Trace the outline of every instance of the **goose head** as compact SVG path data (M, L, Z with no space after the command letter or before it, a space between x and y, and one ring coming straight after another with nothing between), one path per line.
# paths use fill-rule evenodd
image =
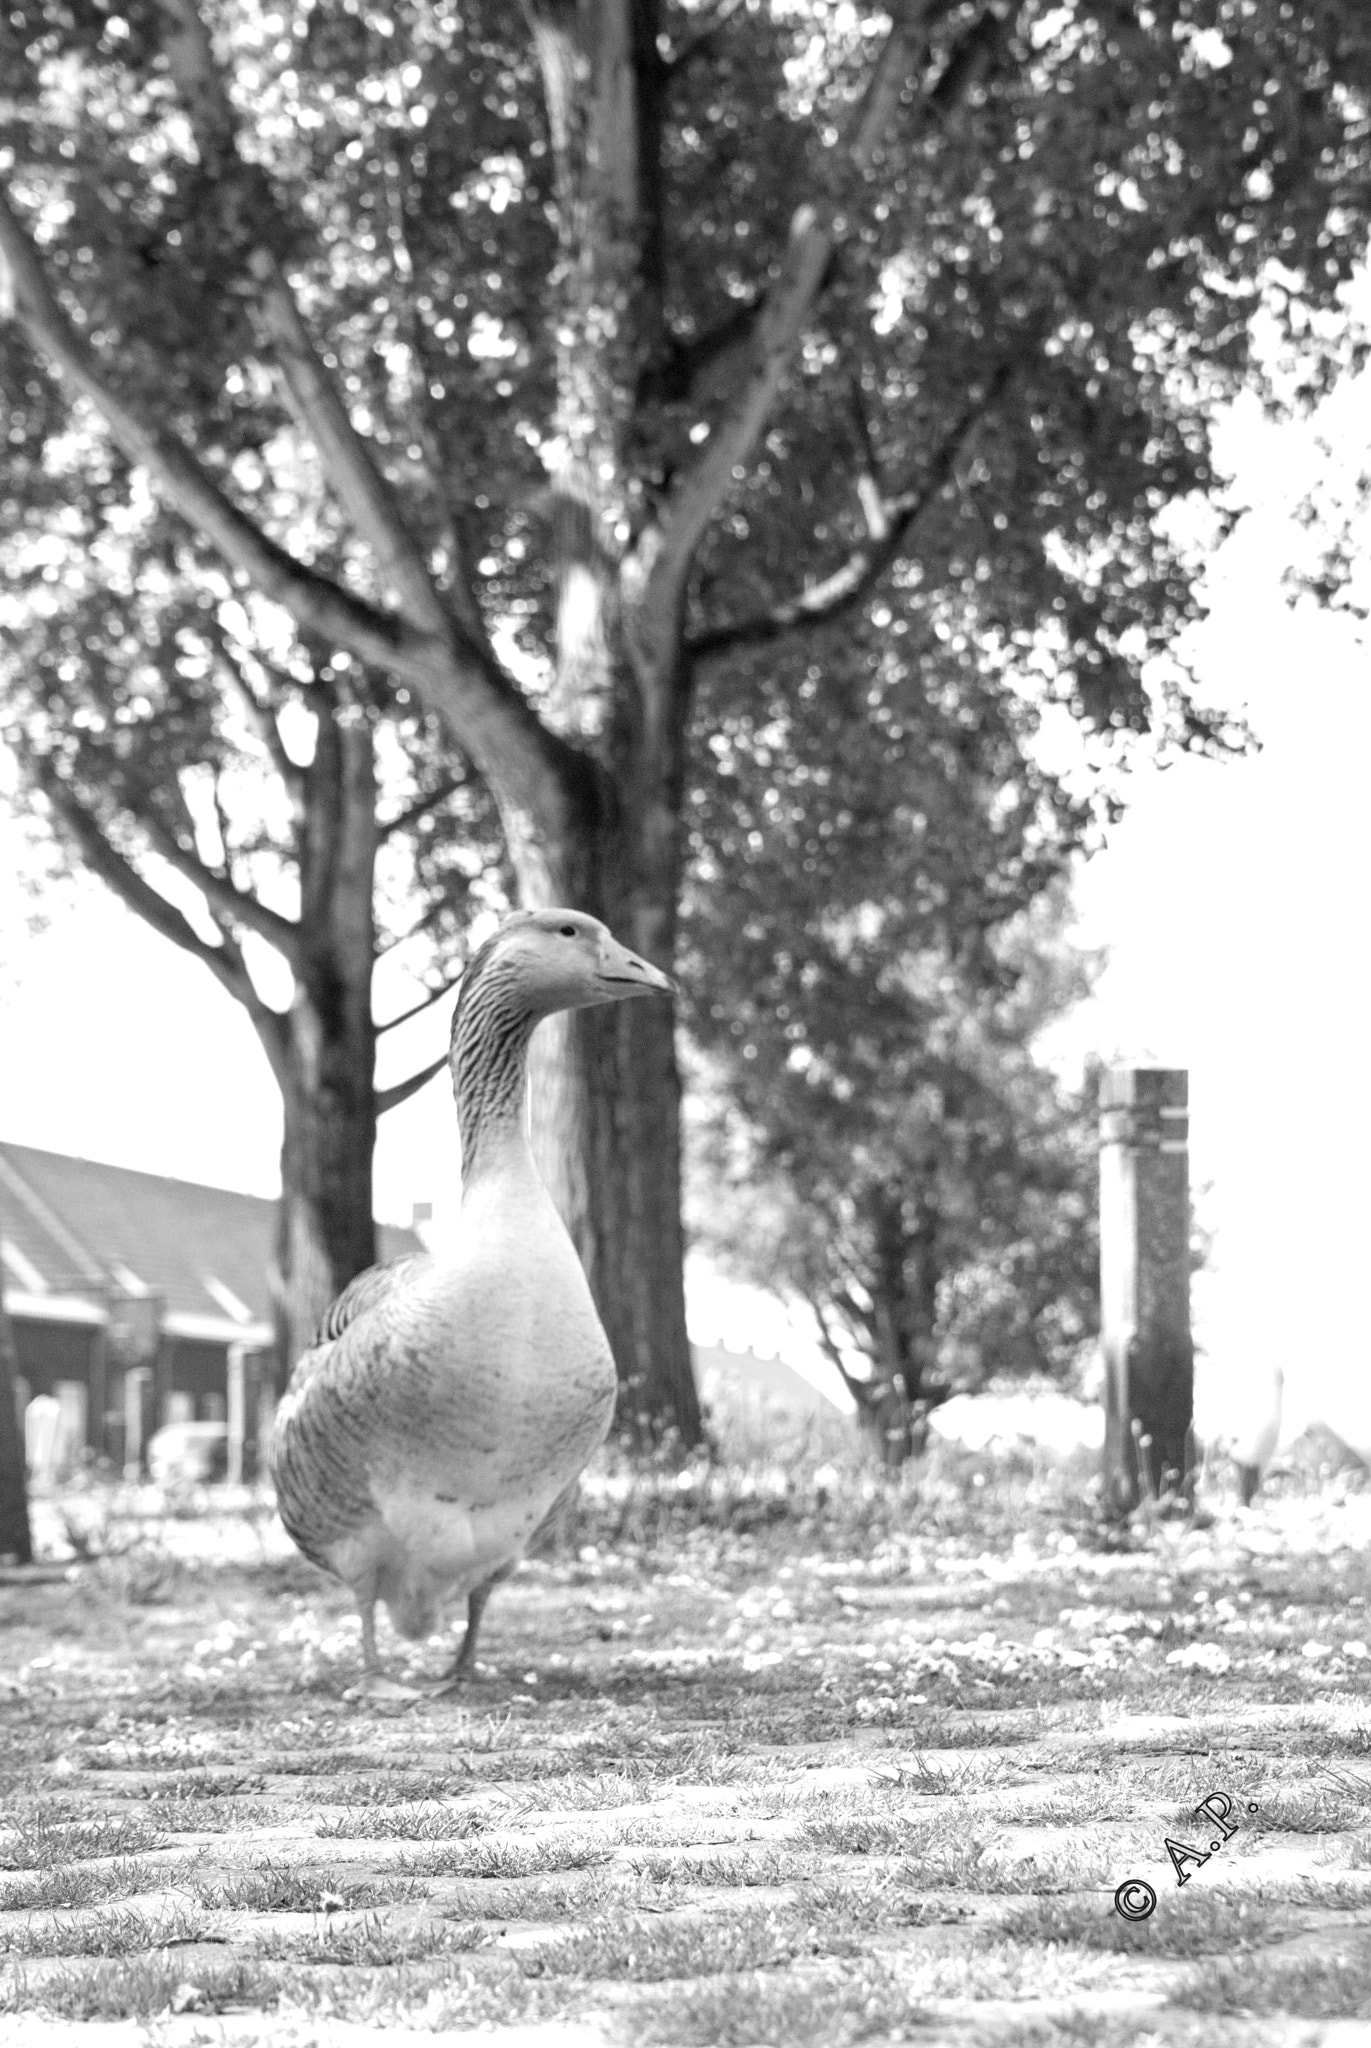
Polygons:
M505 921L477 958L491 980L498 979L525 1013L538 1017L654 993L675 993L675 985L668 976L620 944L601 921L580 911L558 908L516 913Z

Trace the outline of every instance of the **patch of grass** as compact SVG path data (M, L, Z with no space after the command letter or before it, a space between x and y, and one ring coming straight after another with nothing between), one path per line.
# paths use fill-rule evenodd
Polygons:
M1257 1815L1244 1816L1256 1832L1286 1832L1312 1834L1326 1834L1351 1830L1365 1823L1367 1802L1351 1798L1341 1789L1311 1784L1307 1787L1269 1795L1262 1800Z
M1003 1755L976 1758L949 1765L931 1763L925 1755L918 1753L911 1758L897 1760L890 1771L872 1771L877 1786L893 1785L903 1792L913 1792L932 1797L950 1797L967 1792L984 1790L1010 1775L1012 1767Z
M840 2048L881 2035L899 2039L907 2031L927 2024L928 2016L908 1995L891 1967L880 1958L866 1958L839 1981L795 1974L781 1979L764 1974L732 1976L713 1983L684 1984L666 1997L650 1994L634 2003L631 2035L648 2048L751 2048L758 2042L822 2041L825 2048Z
M262 1769L269 1776L307 1777L336 1776L350 1772L367 1773L368 1783L379 1769L375 1759L357 1751L331 1751L325 1744L316 1751L271 1753L264 1740Z
M798 1838L799 1844L831 1853L850 1855L913 1855L927 1846L930 1832L925 1815L837 1813L817 1817L805 1823Z
M332 1789L332 1796L338 1803L350 1806L388 1806L440 1801L465 1795L471 1787L467 1773L446 1773L378 1772L368 1777L347 1777Z
M217 1910L265 1912L360 1910L396 1903L410 1903L425 1896L425 1892L413 1876L390 1882L372 1879L353 1883L315 1871L298 1870L268 1862L218 1880L199 1880L192 1889L202 1905Z
M653 1880L672 1882L688 1880L699 1886L778 1886L796 1882L812 1873L812 1860L789 1849L740 1846L736 1853L721 1852L716 1848L703 1851L686 1847L673 1856L659 1851L632 1855L629 1867L636 1873Z
M118 1908L78 1919L29 1920L19 1925L0 1929L0 1953L30 1957L86 1956L115 1957L135 1954L175 1942L198 1939L204 1930L200 1914L179 1905L154 1913L134 1908Z
M321 1838L355 1840L464 1840L500 1825L503 1817L494 1817L489 1808L406 1807L354 1808L318 1819L314 1832Z
M587 1868L609 1861L610 1853L603 1844L589 1837L564 1835L560 1837L513 1838L505 1841L476 1842L466 1851L453 1875L475 1878L512 1879Z
M817 1927L790 1910L769 1909L683 1920L647 1919L624 1913L610 1913L569 1934L519 1952L518 1963L527 1974L639 1983L778 1967L806 1955L851 1952L852 1936L841 1929Z
M930 1710L926 1717L921 1716L917 1727L920 1750L961 1749L980 1751L1003 1747L1015 1747L1035 1741L1042 1734L1043 1718L1036 1710L1014 1710L993 1721L981 1719L971 1714L956 1717Z
M1137 1801L1122 1793L1117 1783L1098 1783L1092 1781L1073 1785L1059 1794L1033 1800L999 1800L992 1811L996 1821L1022 1827L1074 1827L1102 1823L1127 1823L1135 1817Z
M574 2015L579 2000L575 1986L526 1978L509 1959L497 1954L461 1954L421 1962L351 1972L333 1971L322 1975L308 1966L274 1965L281 2000L293 2008L378 2029L415 2022L436 2033L542 2020L563 2022Z
M918 1954L906 1980L912 1997L969 2000L1071 1997L1117 1986L1118 1960L1099 1954L1083 1954L1078 1945L1025 1943L988 1937L970 1952Z
M550 1810L589 1810L641 1804L650 1790L660 1797L667 1790L659 1773L634 1771L598 1774L586 1777L569 1776L541 1781L539 1788L539 1804Z
M123 1961L100 1961L48 1973L41 1981L29 1981L22 1969L7 1983L0 1983L0 2013L42 2012L75 2021L149 2019L166 2012L216 2012L247 2006L259 2011L274 2008L279 1991L274 1976L250 1962L238 1960L215 1965L167 1956L142 1956Z
M1363 1940L1357 1952L1318 1957L1269 1955L1246 1959L1241 1964L1221 1959L1208 1965L1175 1994L1174 2004L1206 2014L1259 2014L1265 2018L1282 2012L1320 2020L1371 2019L1371 1948Z
M996 1845L985 1848L976 1860L964 1864L960 1882L968 1888L990 1895L1074 1893L1087 1890L1111 1890L1122 1860L1117 1846L1093 1854L1065 1841L1054 1855L1007 1857ZM920 1867L917 1881L955 1889L959 1881L952 1869ZM914 1880L914 1871L906 1875L906 1882Z
M267 1933L253 1942L260 1958L316 1965L329 1964L373 1969L428 1961L434 1958L468 1953L490 1940L487 1930L479 1924L455 1925L447 1921L423 1921L407 1928L390 1927L374 1912L359 1921L343 1923L327 1918L309 1933Z
M166 1846L161 1832L134 1816L101 1816L76 1820L41 1809L20 1822L13 1840L0 1841L0 1870L23 1871L50 1869L73 1861L133 1855Z
M1107 1893L1072 1899L1040 1898L1012 1909L1000 1922L997 1932L1012 1940L1070 1944L1104 1952L1172 1958L1207 1956L1247 1949L1272 1938L1276 1924L1264 1908L1232 1893L1200 1892L1187 1885L1184 1894L1163 1893L1151 1918L1134 1924L1120 1917Z
M203 1769L174 1775L158 1782L148 1795L154 1802L231 1798L260 1793L264 1788L264 1779L259 1775L235 1775L229 1772Z
M284 1802L271 1800L243 1801L227 1798L180 1800L155 1803L156 1825L165 1834L203 1833L226 1834L247 1833L256 1828L287 1824L300 1819L299 1808Z
M1371 1806L1371 1779L1364 1770L1352 1770L1343 1765L1330 1763L1325 1765L1323 1775L1331 1781L1336 1789L1363 1809Z
M120 1861L107 1868L88 1864L57 1865L34 1874L0 1881L0 1911L77 1910L107 1900L154 1888L166 1882L166 1867L135 1860Z
M619 1875L602 1866L571 1879L557 1877L506 1881L478 1880L459 1882L432 1899L430 1910L442 1917L460 1920L482 1920L488 1923L523 1922L554 1922L587 1913L611 1902L622 1905L625 1886ZM650 1903L667 1902L664 1890L658 1887Z

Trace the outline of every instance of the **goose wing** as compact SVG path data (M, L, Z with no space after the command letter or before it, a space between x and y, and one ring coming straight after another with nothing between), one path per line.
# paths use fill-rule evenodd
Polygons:
M387 1378L389 1319L387 1314L429 1257L415 1254L359 1273L333 1302L295 1366L273 1430L270 1465L283 1525L301 1551L323 1569L330 1569L327 1554L332 1546L377 1516L368 1470L368 1451L374 1432L375 1404Z
M390 1297L415 1271L427 1262L427 1254L415 1253L385 1264L367 1268L353 1278L336 1298L324 1315L312 1339L310 1351L337 1338L361 1316Z

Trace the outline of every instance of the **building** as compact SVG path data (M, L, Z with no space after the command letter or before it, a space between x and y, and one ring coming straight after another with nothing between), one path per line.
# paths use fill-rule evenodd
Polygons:
M3 1142L0 1146L0 1281L12 1326L23 1405L36 1395L52 1396L61 1406L65 1441L111 1459L118 1468L139 1465L150 1433L167 1422L222 1422L228 1424L231 1461L250 1470L263 1405L277 1376L271 1283L276 1231L274 1201ZM419 1248L412 1232L380 1226L380 1256L386 1260Z
M841 1385L835 1370L833 1377L837 1395L826 1392L779 1357L763 1357L750 1350L735 1350L724 1345L692 1344L693 1361L700 1395L707 1407L728 1409L756 1423L797 1424L812 1418L842 1414Z

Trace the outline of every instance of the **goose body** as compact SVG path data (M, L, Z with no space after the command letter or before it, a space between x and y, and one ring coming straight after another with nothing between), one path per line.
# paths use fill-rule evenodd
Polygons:
M576 1251L534 1165L523 1126L527 1044L536 1022L554 1011L672 987L666 977L620 947L603 926L580 913L551 911L515 916L475 955L463 981L454 1021L452 1067L462 1141L463 1191L458 1231L450 1247L362 1273L339 1297L296 1367L273 1428L271 1466L283 1523L302 1552L353 1589L361 1611L366 1672L379 1681L373 1608L381 1600L401 1634L416 1639L432 1632L444 1601L466 1595L469 1624L454 1674L469 1667L488 1591L517 1564L608 1431L617 1385L613 1359Z

